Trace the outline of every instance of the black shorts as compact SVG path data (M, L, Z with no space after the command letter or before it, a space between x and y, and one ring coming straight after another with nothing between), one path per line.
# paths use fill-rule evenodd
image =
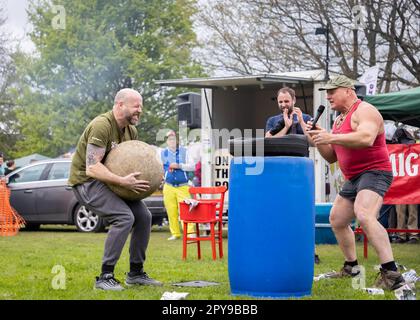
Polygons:
M339 194L341 196L354 202L358 192L365 189L373 191L380 195L382 199L389 188L393 180L393 176L392 172L375 170L370 171L366 171L349 180L345 182Z

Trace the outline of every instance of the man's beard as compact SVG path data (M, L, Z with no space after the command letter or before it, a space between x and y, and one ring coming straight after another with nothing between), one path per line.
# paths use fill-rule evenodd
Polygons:
M133 125L137 125L140 119L139 120L139 115L129 115L125 117L127 118L126 119L129 124ZM135 119L135 116L137 116L137 119Z
M293 109L293 107L285 107L281 110L283 114L284 110L288 110L287 111L289 115L292 113Z

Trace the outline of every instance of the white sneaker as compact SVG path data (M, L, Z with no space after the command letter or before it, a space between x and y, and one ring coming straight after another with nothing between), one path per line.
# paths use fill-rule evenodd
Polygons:
M197 236L194 232L193 234L188 234L188 238L197 238Z
M176 240L181 238L173 235L166 240L171 241Z

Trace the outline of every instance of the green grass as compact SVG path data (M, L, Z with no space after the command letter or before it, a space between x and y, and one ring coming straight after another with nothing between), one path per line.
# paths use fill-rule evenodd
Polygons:
M133 287L121 292L108 292L93 290L94 277L98 275L106 234L85 234L77 232L73 227L55 227L45 227L37 232L20 232L16 237L0 237L0 300L9 299L38 299L42 300L69 299L94 300L111 299L144 300L158 300L165 291L189 292L188 300L215 300L252 299L248 297L239 297L230 295L227 262L227 238L224 242L226 256L223 260L212 261L209 243L203 243L202 260L197 260L195 246L190 246L188 260L182 261L182 241L166 241L169 233L166 229L153 229L147 255L145 270L154 278L164 282L164 287ZM351 279L331 279L314 282L312 296L304 299L396 299L392 292L387 293L383 296L373 296L358 290L353 290ZM334 245L319 245L316 250L321 259L321 264L315 266L315 275L339 269L342 262L342 257L338 247ZM420 271L420 245L393 245L396 260L407 267ZM373 269L378 262L374 249L370 247L368 261L362 258L362 244L358 244L359 260L366 269L366 287L372 287L377 272ZM52 270L55 265L64 266L66 274L66 288L62 290L53 290L52 285L55 275ZM174 287L173 283L193 280L203 280L221 283L219 286L200 288L188 288ZM128 248L127 244L115 271L117 279L124 280L128 265ZM417 296L420 295L417 285Z

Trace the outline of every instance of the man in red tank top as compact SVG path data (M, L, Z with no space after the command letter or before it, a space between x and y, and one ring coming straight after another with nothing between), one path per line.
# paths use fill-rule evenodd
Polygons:
M338 162L341 170L346 180L339 194L335 200L330 215L330 222L345 259L343 268L334 275L338 277L349 277L358 275L359 271L356 253L355 237L350 225L354 217L358 220L378 254L381 264L380 274L375 285L385 289L394 290L404 285L404 279L398 271L393 255L387 232L377 220L378 214L383 202L384 195L391 184L393 176L385 141L383 118L375 107L358 99L355 90L354 81L344 76L338 76L329 81L324 88L318 90L327 90L327 98L332 109L341 113L335 121L331 134L317 125L317 130L310 130L312 125L309 121L306 127L312 141L322 156L330 163Z

